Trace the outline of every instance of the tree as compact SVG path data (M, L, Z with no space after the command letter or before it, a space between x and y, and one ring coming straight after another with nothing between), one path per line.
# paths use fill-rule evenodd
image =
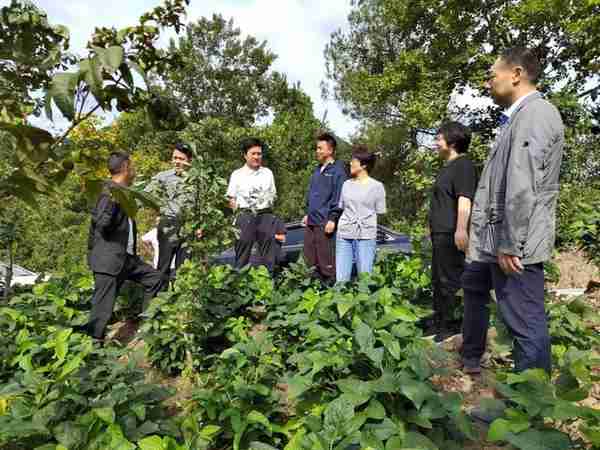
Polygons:
M120 30L103 28L96 30L88 45L89 55L82 58L72 57L64 53L68 46L68 32L64 27L50 25L44 12L28 1L12 0L10 5L0 9L0 95L2 102L0 113L0 130L9 160L0 174L0 207L3 218L16 204L15 199L22 200L32 207L39 207L35 197L39 194L52 194L64 181L70 173L76 172L90 198L95 198L102 185L102 180L97 179L80 153L69 151L68 136L98 110L112 110L113 106L122 111L149 104L152 96L134 82L133 70L146 79L146 74L153 71L160 72L176 62L169 56L155 46L161 28L174 27L178 32L188 0L165 0L164 4L143 15L137 25ZM39 88L45 91L45 112L52 121L53 103L70 124L65 132L56 137L45 130L29 125L25 119L28 114L39 110L40 103L37 98ZM132 217L138 208L134 198L156 207L150 199L131 190L118 188L112 190L112 194ZM3 240L10 256L15 238Z
M252 126L256 119L266 116L269 109L269 100L274 84L274 75L269 71L276 57L266 46L266 42L259 43L254 37L248 36L242 39L240 28L234 28L233 20L226 21L221 15L213 15L212 19L202 18L187 26L185 35L176 40L171 40L169 54L180 61L183 65L179 70L169 72L165 79L166 91L172 93L187 114L192 122L198 122L209 117L218 118L231 122L237 126Z
M469 124L476 133L472 149L477 162L482 163L492 138L500 108L479 100L486 94L483 84L489 67L500 52L509 46L524 45L536 49L544 68L540 89L560 110L568 128L563 180L567 181L598 176L600 152L596 151L598 139L598 118L596 101L599 91L597 74L600 67L600 44L592 36L600 28L600 5L586 0L564 1L518 0L450 1L424 0L415 3L403 0L365 0L353 2L348 29L334 32L325 50L328 84L324 84L324 95L331 95L340 102L347 113L363 122L363 132L356 136L356 140L367 140L382 152L386 167L396 166L398 170L386 173L386 181L393 185L400 176L400 185L406 186L412 169L423 175L416 185L421 186L430 182L432 171L402 162L420 159L413 156L431 143L431 134L443 119L454 118ZM402 200L421 198L406 215L415 216L424 203L424 197L409 185L399 200L404 205L411 204ZM465 93L476 100L464 108L456 97ZM380 138L385 135L394 136L393 141Z

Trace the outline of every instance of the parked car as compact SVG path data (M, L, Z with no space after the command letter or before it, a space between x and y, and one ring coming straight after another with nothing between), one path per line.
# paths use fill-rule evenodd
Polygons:
M282 267L285 267L291 263L296 262L303 253L304 239L304 232L305 228L301 222L286 223L287 234L286 241L282 247L281 255L277 264ZM378 225L377 236L377 252L400 252L408 254L412 252L412 248L410 239L406 234L399 233L381 225ZM213 260L213 264L230 265L234 265L235 259L235 252L233 247L216 256ZM250 262L253 265L260 265L260 259L257 254L255 245Z
M13 265L13 273L11 281L11 287L18 286L27 286L34 285L40 275L36 273L17 265ZM5 263L0 262L0 296L4 295L5 282L6 278L6 274L8 267Z

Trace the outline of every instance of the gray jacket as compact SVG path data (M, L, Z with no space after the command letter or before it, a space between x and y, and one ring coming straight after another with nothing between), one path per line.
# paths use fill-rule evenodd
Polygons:
M564 127L558 110L538 93L534 93L525 99L513 113L508 123L501 129L487 160L478 185L472 210L469 249L469 259L473 261L496 262L498 252L520 257L523 264L534 264L550 259L555 241L555 216L559 187L558 183L564 143Z

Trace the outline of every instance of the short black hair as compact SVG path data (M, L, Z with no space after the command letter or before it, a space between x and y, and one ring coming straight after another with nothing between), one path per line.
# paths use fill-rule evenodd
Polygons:
M130 160L130 154L123 152L112 152L108 159L108 169L111 175L116 175L121 173L123 163Z
M253 138L247 138L241 141L241 150L243 155L246 155L248 151L249 150L254 147L260 147L262 151L263 147L264 149L264 144L260 139L252 137Z
M192 159L193 155L192 149L186 144L182 142L179 142L174 145L174 150L176 150L184 154L189 158L187 159Z
M332 134L328 132L320 133L317 137L317 141L324 141L328 143L335 152L337 146L337 142L333 134Z
M467 153L471 140L471 130L466 126L458 122L452 121L443 123L436 134L442 135L448 146L454 146L457 153Z
M368 147L363 144L357 144L352 147L352 158L356 159L360 162L361 166L364 166L368 172L371 172L375 165L377 158L375 154L370 152Z
M542 70L540 62L533 50L523 47L512 47L503 51L500 56L501 60L511 66L522 66L526 71L528 76L533 83L537 83L541 75Z

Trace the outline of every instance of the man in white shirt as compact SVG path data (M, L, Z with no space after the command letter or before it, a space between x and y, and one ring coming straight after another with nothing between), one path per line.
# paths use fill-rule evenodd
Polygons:
M276 195L276 191L273 174L268 168L262 166L262 154L263 144L259 139L251 138L243 141L241 147L245 162L244 166L234 171L230 177L227 194L231 208L240 212L236 224L240 229L240 236L235 246L236 260L236 267L241 268L248 264L254 244L258 242L258 251L262 260L271 253L270 249L273 244L272 227L273 221L272 208Z

